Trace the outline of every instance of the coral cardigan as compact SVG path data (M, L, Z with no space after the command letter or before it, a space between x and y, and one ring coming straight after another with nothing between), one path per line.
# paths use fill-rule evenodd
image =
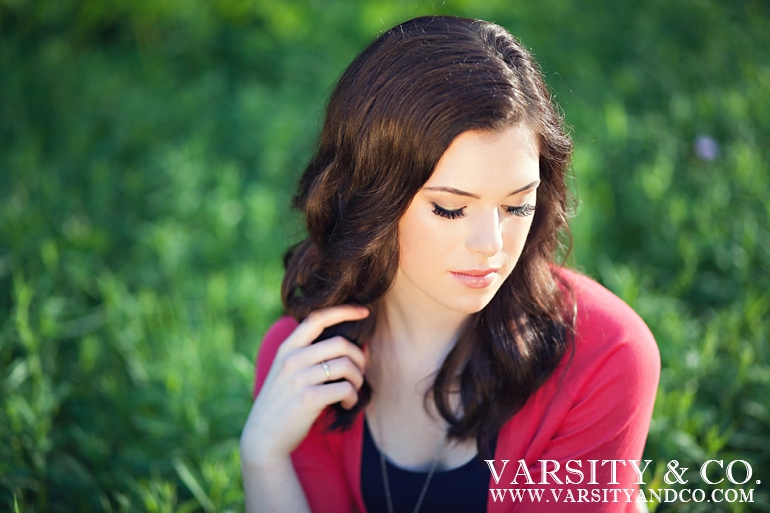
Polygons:
M654 338L642 319L621 300L593 280L577 273L561 269L558 273L571 285L578 308L574 352L571 358L569 351L548 380L529 398L524 407L501 428L494 456L494 465L499 479L490 471L489 489L504 490L503 499L489 492L487 502L487 512L634 512L638 477L629 460L639 461L645 445L660 373L660 357ZM363 414L359 414L350 429L344 432L324 432L320 419L292 455L292 461L312 511L318 513L366 513L360 483L363 437ZM298 325L291 317L282 317L268 331L260 348L256 368L255 397L260 390L280 344ZM543 489L541 500L527 496L515 500L508 490L516 491L522 489ZM649 482L652 476L649 468L642 481ZM559 470L550 473L558 462Z

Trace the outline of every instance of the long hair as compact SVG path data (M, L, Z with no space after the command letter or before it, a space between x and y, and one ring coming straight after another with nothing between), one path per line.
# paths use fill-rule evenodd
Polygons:
M538 67L526 49L508 31L490 22L452 17L432 16L413 19L384 32L352 62L340 79L330 99L319 144L300 181L294 204L304 215L308 236L286 253L282 297L286 311L299 321L314 310L344 303L372 305L388 291L394 281L399 263L398 224L418 190L426 183L443 153L456 137L467 130L497 131L523 122L537 135L541 181L533 222L522 253L514 269L489 304L476 314L443 363L430 390L440 413L449 424L449 436L460 440L475 436L480 454L488 454L491 439L553 371L567 350L571 322L565 314L565 296L553 265L560 231L567 228L568 194L565 177L573 149ZM332 429L346 429L368 401L372 390L365 383L355 408L348 411L335 404ZM373 314L363 321L343 325L323 334L341 333L360 344L372 335L376 320ZM450 395L459 393L461 411L451 408ZM451 388L459 376L459 391Z

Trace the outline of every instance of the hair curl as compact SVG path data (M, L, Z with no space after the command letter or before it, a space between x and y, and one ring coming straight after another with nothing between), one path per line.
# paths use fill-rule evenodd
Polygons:
M412 19L383 33L355 59L341 77L331 97L317 149L300 180L294 204L304 215L309 236L286 252L282 296L286 312L300 321L314 310L344 303L372 305L389 290L399 265L398 224L418 190L425 184L445 150L458 135L468 130L496 131L524 122L537 135L541 181L533 223L517 265L489 304L475 316L439 369L430 391L442 416L449 424L449 437L463 439L475 436L480 454L489 454L490 440L552 372L565 353L573 322L553 262L561 231L567 229L568 195L565 179L573 147L535 61L525 48L506 30L490 22L453 17L435 16ZM374 315L361 322L343 324L325 332L322 339L338 332L357 342L371 337L376 320ZM332 428L345 429L368 402L372 389L365 383L355 409L348 411L335 404ZM459 375L460 412L451 408L452 385Z

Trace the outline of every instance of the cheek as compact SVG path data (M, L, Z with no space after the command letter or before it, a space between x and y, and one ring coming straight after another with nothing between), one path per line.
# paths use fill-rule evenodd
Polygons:
M448 247L452 244L450 235L442 224L436 221L437 217L431 212L422 212L410 209L405 213L399 224L400 265L405 268L431 268L436 266L442 257L447 255Z
M423 253L425 249L422 243L421 233L423 232L419 218L410 206L399 223L398 231L399 235L400 266L409 268L420 262L425 260Z
M531 216L524 219L511 219L514 221L507 231L504 240L505 251L514 261L517 260L522 251L528 236L529 231L532 225L533 217Z

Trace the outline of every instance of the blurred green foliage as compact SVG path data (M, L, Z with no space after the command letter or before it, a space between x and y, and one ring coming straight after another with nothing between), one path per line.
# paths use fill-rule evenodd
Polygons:
M660 345L664 369L645 457L655 460L653 488L664 488L665 462L675 459L695 470L705 459L746 460L753 465L753 503L663 504L656 511L770 511L770 362L767 320L770 308L770 186L768 138L770 131L770 4L764 1L654 0L638 3L593 0L397 2L292 0L274 3L244 0L186 1L0 0L0 508L25 512L95 511L206 512L243 509L237 441L250 404L254 357L262 334L279 313L280 254L302 232L287 205L295 182L314 145L327 95L343 68L380 31L411 16L434 13L479 17L503 24L533 49L573 131L577 147L574 168L578 206L573 226L575 263L630 303L650 325ZM703 135L720 145L713 159L699 157L693 143Z

